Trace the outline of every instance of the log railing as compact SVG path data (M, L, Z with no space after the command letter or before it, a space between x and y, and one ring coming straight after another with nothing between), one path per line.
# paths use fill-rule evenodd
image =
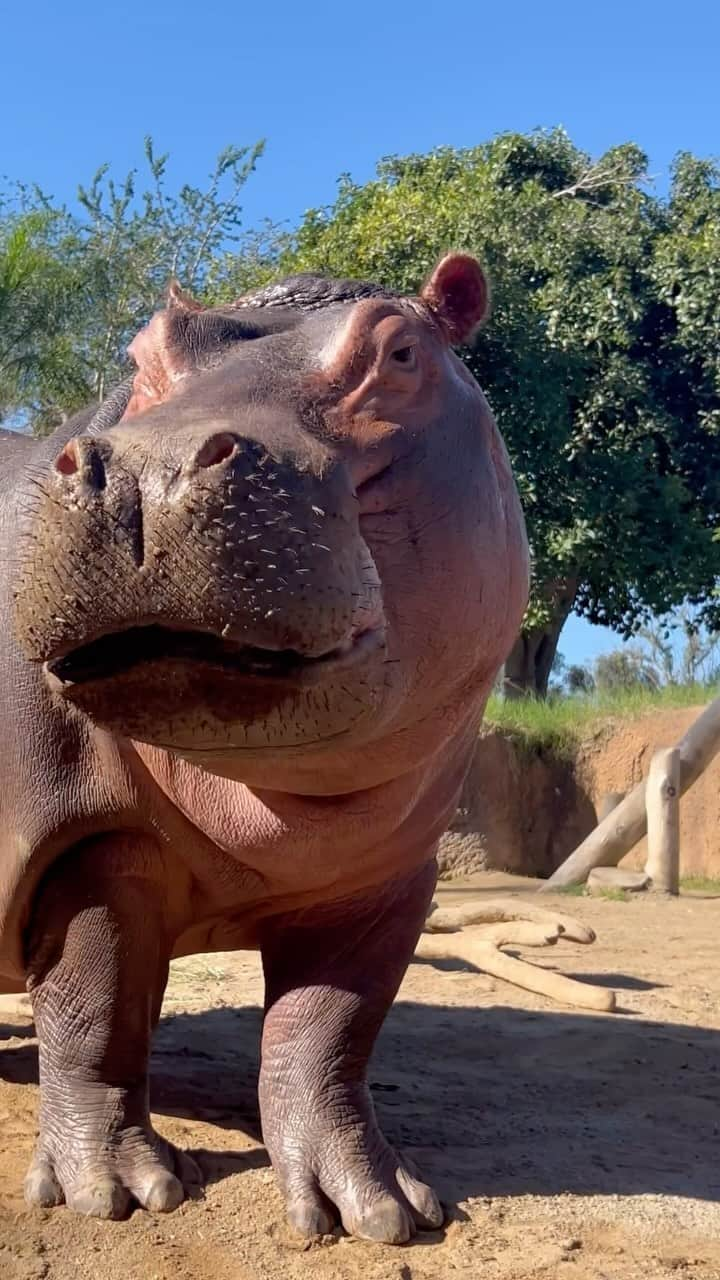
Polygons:
M669 752L658 753L654 759L650 778L641 782L605 816L581 844L541 887L541 893L585 883L591 870L599 866L616 866L647 832L650 817L650 849L647 869L656 887L666 892L677 893L679 857L678 798L686 792L701 775L720 750L720 698L716 698L700 715L677 745Z

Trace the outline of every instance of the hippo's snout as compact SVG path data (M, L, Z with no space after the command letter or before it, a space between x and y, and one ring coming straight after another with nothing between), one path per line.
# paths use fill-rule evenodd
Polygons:
M55 462L55 471L64 476L77 478L76 482L98 490L105 489L107 464L112 461L112 444L106 439L99 440L85 437L77 437L70 440L61 451ZM247 441L243 442L229 431L213 432L192 452L185 465L189 471L214 467L228 461L240 447L250 445Z
M207 722L267 720L291 688L316 690L334 721L328 682L345 680L350 669L379 657L385 630L378 572L359 531L358 503L345 465L315 447L302 462L291 450L272 452L263 444L223 425L157 437L129 422L96 437L79 436L63 445L41 487L40 505L16 593L16 625L22 646L30 659L45 663L56 688L95 717L138 737L166 742L178 715ZM356 715L361 707L362 691L355 693Z

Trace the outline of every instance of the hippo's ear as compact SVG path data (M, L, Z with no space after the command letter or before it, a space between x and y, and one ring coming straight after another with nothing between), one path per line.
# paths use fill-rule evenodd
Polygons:
M174 310L184 312L198 312L205 309L202 304L195 299L189 292L183 290L179 282L176 278L172 278L169 284L167 292L167 305L169 310Z
M181 289L174 279L168 289L166 309L155 314L129 345L128 352L137 366L132 392L123 419L128 419L169 398L175 385L190 372L194 366L192 347L185 339L189 318L205 308Z
M441 260L421 291L421 298L444 327L452 344L460 344L466 342L487 316L489 305L489 290L484 272L475 258L464 254L450 254Z

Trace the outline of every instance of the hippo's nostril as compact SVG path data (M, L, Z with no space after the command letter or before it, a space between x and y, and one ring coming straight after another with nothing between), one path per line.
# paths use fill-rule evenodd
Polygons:
M106 487L106 475L104 463L99 451L92 442L76 438L67 442L55 461L55 469L61 475L71 477L79 474L89 487L99 491Z
M68 476L76 474L79 469L79 462L76 449L76 441L71 439L64 447L58 456L55 462L55 467L58 472L63 475Z
M197 466L201 468L209 468L227 460L232 454L236 445L236 438L228 432L222 432L212 436L202 445L197 454L195 461Z

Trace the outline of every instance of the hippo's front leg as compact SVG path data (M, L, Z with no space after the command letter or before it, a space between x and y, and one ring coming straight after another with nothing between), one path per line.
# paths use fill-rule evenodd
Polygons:
M436 868L433 862L409 878L358 900L306 912L290 920L274 921L262 947L267 991L260 1080L260 1102L264 1138L283 1191L291 1223L307 1236L332 1230L335 1206L348 1233L386 1243L403 1243L419 1228L438 1228L444 1217L434 1192L414 1177L379 1131L366 1080L367 1064L377 1035L411 959L435 886Z
M160 882L160 849L123 835L91 841L62 858L52 869L40 889L34 908L27 943L28 983L39 1041L40 1091L39 1138L25 1187L28 1201L46 1207L64 1202L82 1214L106 1218L123 1217L132 1197L148 1210L169 1211L181 1203L188 1188L202 1180L196 1164L153 1132L148 1109L148 1060L151 1034L158 1017L168 972L170 897L177 897L177 876L171 896Z

